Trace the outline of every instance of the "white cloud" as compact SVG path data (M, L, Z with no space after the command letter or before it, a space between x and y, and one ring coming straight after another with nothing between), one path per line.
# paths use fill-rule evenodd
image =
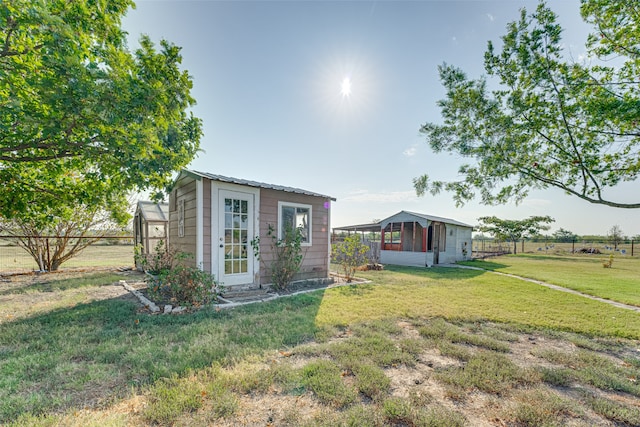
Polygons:
M485 14L492 23L495 19L493 15L489 13Z
M407 157L413 157L417 152L417 144L416 146L415 144L403 151L403 155Z

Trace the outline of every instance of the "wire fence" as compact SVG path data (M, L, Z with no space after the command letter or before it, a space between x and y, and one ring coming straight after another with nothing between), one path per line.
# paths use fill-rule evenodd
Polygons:
M640 241L629 239L616 241L606 240L590 240L592 239L580 240L576 239L571 241L550 238L544 239L524 239L517 242L512 242L498 241L494 239L480 238L474 238L472 246L473 258L484 258L503 254L520 253L565 254L569 253L576 254L611 254L625 256L640 256Z
M102 237L67 261L61 264L60 269L108 267L121 268L134 266L134 241L132 236L118 236L114 237ZM25 238L26 236L15 237L9 236L0 236L0 274L18 274L42 270L35 257L18 245L18 238ZM54 250L53 246L49 244L49 239L53 241L54 237L42 238L42 252L39 257L51 257ZM73 245L77 240L96 239L95 237L87 237L83 238L75 238L70 241L68 246Z

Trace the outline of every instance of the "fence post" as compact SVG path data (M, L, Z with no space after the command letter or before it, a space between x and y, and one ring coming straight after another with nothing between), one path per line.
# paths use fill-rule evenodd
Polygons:
M572 239L572 253L575 253L575 239Z
M634 256L634 241L632 238L631 243L631 256Z
M521 249L521 253L524 253L525 249L524 251L525 240L523 237L522 242Z

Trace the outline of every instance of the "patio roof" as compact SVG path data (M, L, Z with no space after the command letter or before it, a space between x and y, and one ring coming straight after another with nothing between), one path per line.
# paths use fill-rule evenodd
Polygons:
M149 201L138 201L138 210L141 214L144 219L148 222L167 222L169 219L169 203L157 203Z
M380 231L381 228L380 223L372 223L368 224L353 225L340 227L333 227L333 231L341 231L364 232L373 232Z
M427 222L442 222L446 224L458 225L459 226L472 228L474 226L451 219L431 215L412 212L403 210L382 220L378 223L374 223L354 225L350 225L339 227L334 227L333 231L342 231L365 232L380 231L383 226L387 226L390 224L398 224L402 222L407 222L414 221L423 222L425 227ZM400 227L399 225L394 227L392 231L398 231Z

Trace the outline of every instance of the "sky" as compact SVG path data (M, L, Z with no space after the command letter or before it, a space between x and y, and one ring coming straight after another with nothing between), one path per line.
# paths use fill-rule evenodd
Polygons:
M334 227L373 222L404 210L450 218L475 226L482 215L519 220L534 215L549 215L556 220L548 234L562 227L577 234L605 234L615 224L628 236L640 234L640 210L612 208L590 204L555 189L533 192L519 205L486 206L474 201L457 208L450 193L417 197L411 180L425 173L435 180L456 180L459 165L469 161L448 153L434 154L419 130L424 123L442 121L436 102L445 96L436 68L444 62L462 68L471 79L483 76L483 56L489 39L498 45L508 23L518 19L520 7L534 10L537 1L423 0L405 1L139 1L123 20L123 29L129 33L129 48L135 50L140 34L148 34L156 44L163 38L182 48L182 66L193 77L194 114L203 120L202 151L188 169L274 184L296 187L333 197L331 223ZM560 16L566 53L577 60L585 53L584 43L590 28L580 19L579 0L549 0L548 5ZM637 201L640 186L637 181L614 189L611 196L623 201Z

